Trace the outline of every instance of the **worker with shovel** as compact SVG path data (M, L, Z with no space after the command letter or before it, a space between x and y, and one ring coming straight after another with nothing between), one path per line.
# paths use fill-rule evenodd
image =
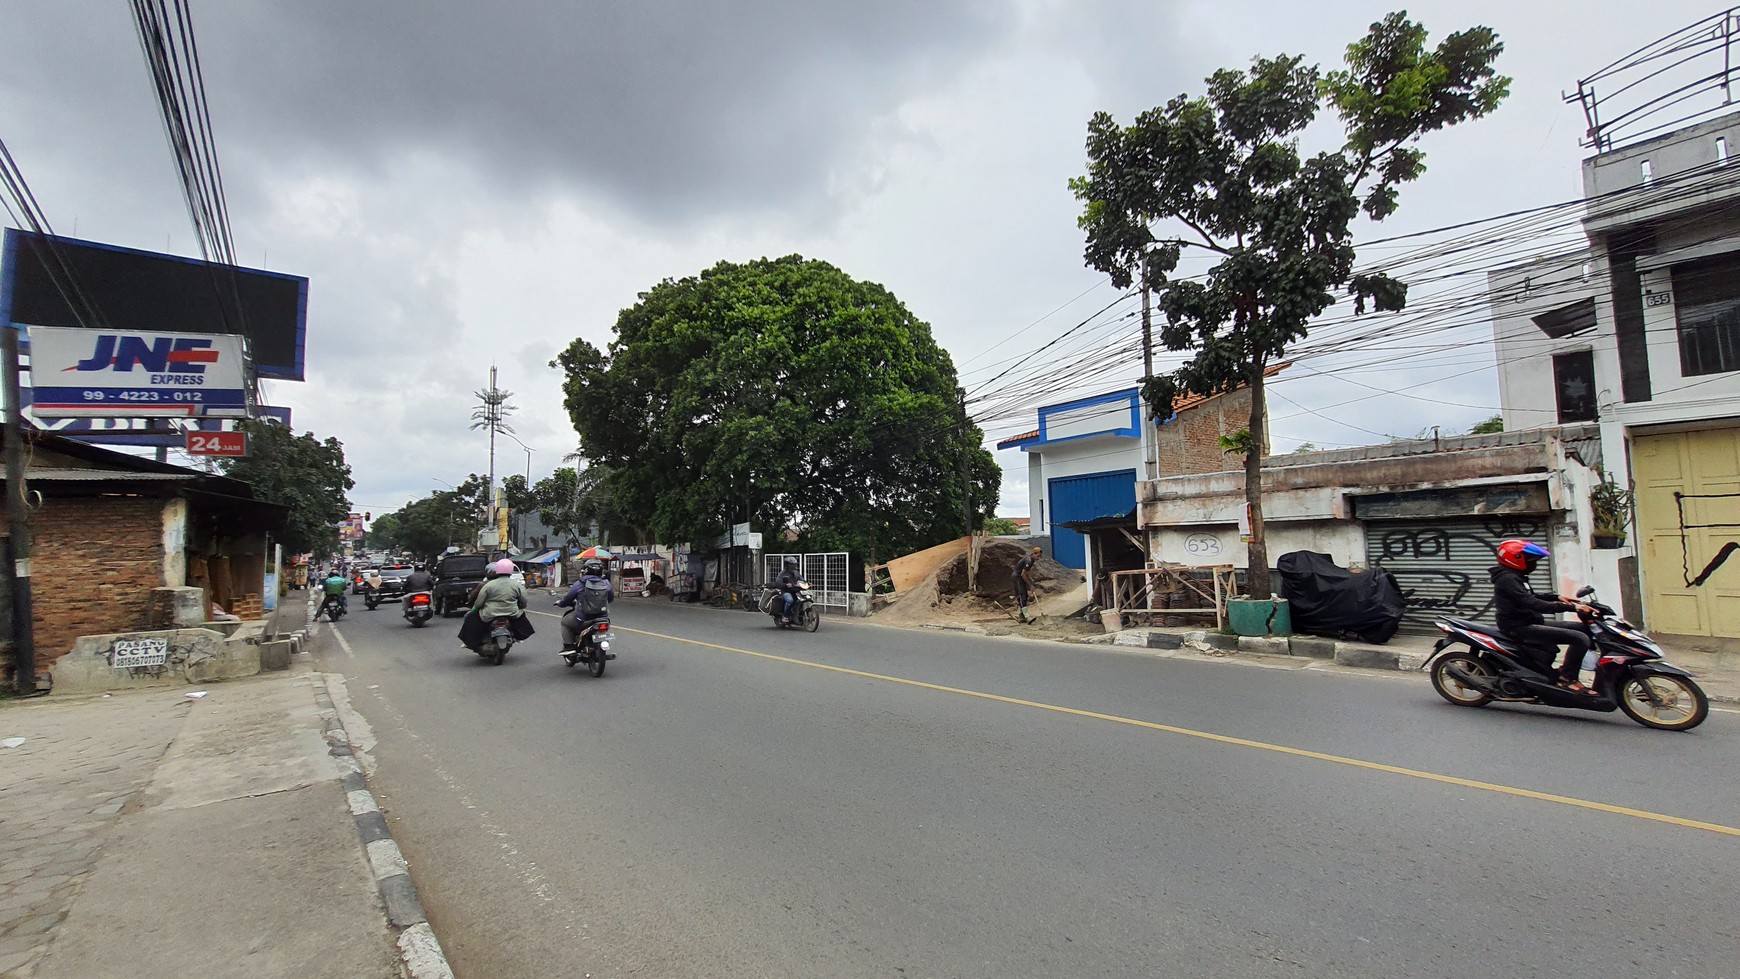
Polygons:
M1038 545L1031 547L1028 555L1017 562L1012 573L1012 577L1018 611L1018 620L1024 624L1031 622L1025 612L1033 582L1031 576L1032 567L1042 554L1042 548Z

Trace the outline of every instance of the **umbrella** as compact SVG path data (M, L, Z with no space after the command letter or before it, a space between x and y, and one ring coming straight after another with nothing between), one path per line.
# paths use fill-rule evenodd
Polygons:
M581 559L595 559L607 561L614 559L614 555L606 548L602 546L595 546L586 549L577 556Z

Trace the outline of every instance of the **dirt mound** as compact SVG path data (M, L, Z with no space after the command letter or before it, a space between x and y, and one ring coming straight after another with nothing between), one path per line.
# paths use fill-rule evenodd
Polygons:
M983 598L1008 599L1014 595L1013 574L1016 564L1028 554L1028 547L1017 542L993 539L984 543L980 550L975 595ZM1038 594L1050 594L1071 590L1083 580L1081 572L1063 565L1048 557L1040 556L1029 573ZM942 596L962 595L968 591L966 555L962 555L944 564L935 574L937 593Z

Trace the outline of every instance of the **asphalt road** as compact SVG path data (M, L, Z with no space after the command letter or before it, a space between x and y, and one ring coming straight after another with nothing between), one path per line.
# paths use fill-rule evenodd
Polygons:
M1719 712L1692 734L1653 733L1617 715L1577 715L1530 708L1457 709L1438 700L1422 675L1338 675L1156 657L1142 652L888 628L829 618L816 635L774 630L764 616L624 599L616 606L619 657L600 680L560 665L555 618L535 618L540 634L491 667L456 644L457 618L412 631L393 604L354 613L316 645L324 668L345 674L353 705L373 726L376 785L438 934L459 976L962 976L1740 976L1740 714Z

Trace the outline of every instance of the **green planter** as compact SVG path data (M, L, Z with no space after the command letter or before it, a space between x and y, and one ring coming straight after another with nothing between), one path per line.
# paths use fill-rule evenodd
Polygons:
M1290 614L1287 600L1279 598L1267 600L1258 600L1243 598L1227 599L1227 619L1229 628L1236 634L1242 636L1285 636L1291 634Z

